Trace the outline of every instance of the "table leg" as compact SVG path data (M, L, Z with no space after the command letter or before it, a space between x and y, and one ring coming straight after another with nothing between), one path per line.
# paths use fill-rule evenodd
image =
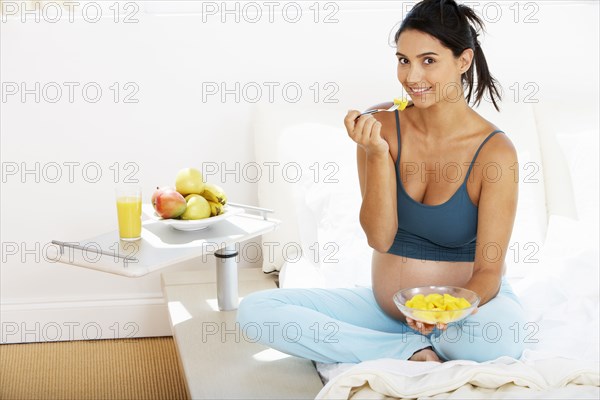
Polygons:
M219 310L224 311L237 310L239 301L238 292L238 252L235 245L228 245L221 249L217 250L214 254L216 258L216 272L217 294L217 298Z

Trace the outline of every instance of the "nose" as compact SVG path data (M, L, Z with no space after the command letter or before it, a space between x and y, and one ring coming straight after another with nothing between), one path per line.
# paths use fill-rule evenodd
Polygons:
M415 64L411 64L407 75L406 78L408 84L418 83L421 82L422 72L421 68Z

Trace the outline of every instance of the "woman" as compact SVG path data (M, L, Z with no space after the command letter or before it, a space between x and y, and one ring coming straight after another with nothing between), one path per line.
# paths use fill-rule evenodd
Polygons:
M357 362L380 358L395 358L422 361L465 359L482 362L505 355L520 358L523 348L518 330L524 329L524 312L506 280L504 260L516 213L518 185L510 168L517 162L516 152L509 138L495 126L480 116L469 105L476 75L475 105L488 92L495 106L498 93L472 24L483 28L481 21L470 8L450 0L424 0L413 8L402 23L396 35L399 80L414 102L400 114L384 112L361 116L358 111L349 111L344 121L349 137L357 143L357 161L362 200L360 221L372 250L372 288L332 289L277 289L250 294L239 304L238 321L246 333L248 326L260 329L260 342L284 352L322 362ZM476 292L481 298L479 309L461 322L435 326L416 322L402 315L393 303L393 294L400 289L428 285L447 285L463 287ZM382 104L373 108L387 108L392 104Z

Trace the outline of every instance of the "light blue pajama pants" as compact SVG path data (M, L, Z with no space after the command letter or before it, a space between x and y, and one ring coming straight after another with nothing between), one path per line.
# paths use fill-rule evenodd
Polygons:
M443 361L461 359L482 362L504 356L520 358L524 348L524 339L531 336L531 327L526 325L524 313L520 302L504 276L497 296L479 308L478 312L458 322L449 324L446 330L435 329L427 336L413 330L406 324L388 316L377 304L371 288L364 287L329 289L272 289L253 293L243 298L238 310L237 321L245 340L260 343L288 354L325 363L344 362L353 363L382 358L408 359L418 350L431 346Z

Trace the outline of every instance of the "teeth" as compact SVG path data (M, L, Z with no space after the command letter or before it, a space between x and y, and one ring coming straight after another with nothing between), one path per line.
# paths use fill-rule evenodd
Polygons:
M412 92L416 93L420 93L428 90L432 88L430 86L429 88L416 90L414 89L412 89Z

